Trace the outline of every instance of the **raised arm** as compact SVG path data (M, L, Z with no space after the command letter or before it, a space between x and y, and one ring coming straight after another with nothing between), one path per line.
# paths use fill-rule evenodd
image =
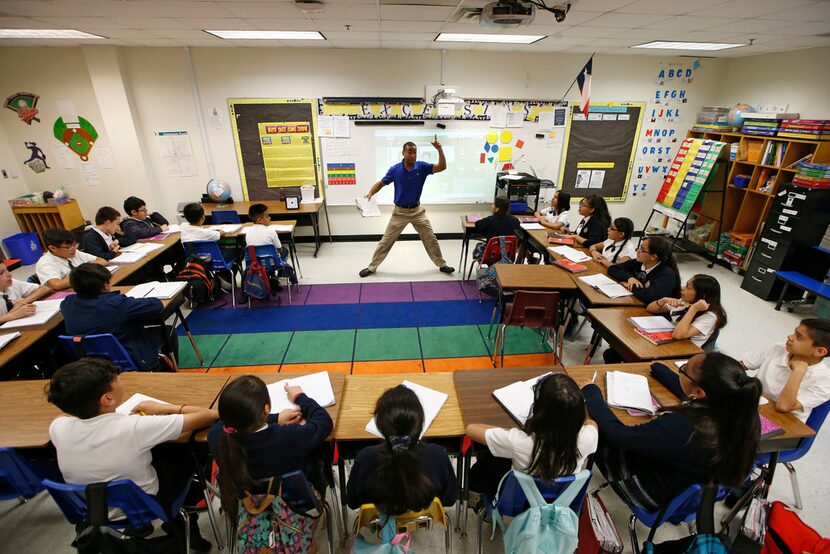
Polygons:
M434 174L439 173L445 170L447 166L445 156L443 152L442 146L437 138L431 143L436 149L438 153L439 159L438 163L433 165L432 173Z

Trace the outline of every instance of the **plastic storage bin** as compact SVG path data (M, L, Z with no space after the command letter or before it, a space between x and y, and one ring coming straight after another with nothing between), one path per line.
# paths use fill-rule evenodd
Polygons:
M21 260L22 265L30 265L36 263L42 255L42 247L37 233L19 233L3 239L3 244L8 253L11 258L16 258Z

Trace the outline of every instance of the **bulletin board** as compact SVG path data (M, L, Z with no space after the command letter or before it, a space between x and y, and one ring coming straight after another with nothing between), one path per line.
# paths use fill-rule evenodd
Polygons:
M228 99L230 118L233 130L244 200L282 200L286 194L300 195L302 186L311 185L315 187L315 197L323 196L319 141L317 139L317 99Z
M559 176L561 189L578 198L598 193L608 201L625 201L633 164L645 106L644 102L616 102L612 103L592 103L587 117L574 105L569 111L569 130L565 142Z

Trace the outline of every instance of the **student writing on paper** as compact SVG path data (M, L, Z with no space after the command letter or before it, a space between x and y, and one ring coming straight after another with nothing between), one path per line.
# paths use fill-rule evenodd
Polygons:
M203 460L206 453L195 444L162 444L211 425L218 416L215 410L201 407L145 401L135 406L132 416L116 413L116 408L126 400L125 388L119 377L119 368L103 358L83 358L64 366L55 372L48 386L48 400L70 416L57 417L49 426L49 436L56 450L59 468L67 483L84 484L129 479L157 500L168 513L172 503L185 487L195 470L191 449ZM200 537L197 518L194 513L190 518L191 547L198 552L210 552L210 542ZM204 497L198 486L192 486L187 496L190 503ZM119 517L120 510L111 510L110 517Z
M53 290L62 290L70 287L69 276L72 269L82 264L92 262L104 266L109 265L106 260L78 250L78 244L73 233L65 229L49 229L43 232L44 241L47 251L38 261L36 265L36 273L40 283L47 286Z
M69 278L72 286L77 294L67 297L61 304L61 311L63 315L67 334L78 336L111 333L122 345L140 370L149 371L168 368L159 358L160 348L167 355L178 357L178 342L174 336L171 342L173 351L169 350L164 337L172 331L167 325L160 325L147 330L144 325L148 317L159 316L164 308L159 298L132 298L111 289L112 275L108 270L96 264L85 263L74 269Z
M217 403L220 419L212 426L207 439L219 467L219 482L222 506L232 521L236 521L239 500L247 491L254 492L261 481L293 471L301 470L320 493L325 494L324 463L313 454L332 431L333 423L325 409L305 394L300 387L286 385L285 389L289 399L300 408L284 410L278 414L271 414L271 403L266 384L256 376L244 375L232 380L223 390Z
M784 343L779 343L747 353L742 358L741 362L745 369L757 371L756 376L762 383L764 393L774 401L776 410L783 412L791 412L802 421L806 421L812 410L830 399L830 364L827 357L830 352L830 319L803 319Z
M162 215L157 212L149 213L145 201L135 196L131 196L125 199L123 206L126 216L120 224L122 235L119 241L122 246L128 246L136 243L139 239L152 237L156 235L160 232L167 231L169 223Z
M615 264L625 262L636 257L636 247L631 239L634 228L633 222L628 218L621 217L613 220L607 231L608 238L603 242L593 244L589 249L589 253L594 260L607 268Z
M665 297L651 302L647 307L648 311L655 314L667 314L675 324L673 338L677 340L687 339L696 345L707 351L711 350L719 332L727 323L726 313L721 303L721 292L719 283L715 278L704 274L697 274L688 280L682 288L680 298Z
M109 261L117 256L120 251L119 241L114 237L120 228L121 214L115 209L107 206L103 206L97 211L95 217L95 225L88 229L83 237L82 246L83 251L87 253Z
M497 197L492 204L492 215L489 216L475 222L475 233L483 235L488 240L493 237L506 236L514 236L516 231L520 226L520 221L514 216L509 213L509 200L505 197ZM484 252L487 241L477 243L473 253L473 259L480 260Z
M13 279L12 274L4 264L0 263L0 324L33 315L37 309L31 303L51 293L51 289L46 286Z
M374 412L375 423L383 436L381 444L363 449L357 455L349 477L346 495L348 506L355 509L366 503L374 503L381 513L392 516L426 508L437 496L445 507L456 502L458 491L457 480L446 452L441 447L419 440L424 424L424 410L414 391L401 384L384 392L378 400Z
M598 431L595 423L586 417L585 401L575 381L564 373L552 373L538 381L534 387L534 401L531 413L523 428L504 429L484 424L468 424L465 433L477 443L475 452L476 460L470 471L470 490L486 495L490 498L494 497L501 479L511 468L542 477L546 481L552 481L558 477L572 474L585 468L586 458L596 451L598 443Z
M673 406L660 409L658 416L646 423L629 427L620 421L606 403L598 386L591 383L582 388L590 416L599 424L600 446L595 460L597 465L616 493L627 503L652 511L658 510L684 489L693 484L707 483L711 480L723 485L740 486L753 467L759 444L760 430L758 403L761 392L760 380L747 376L739 362L721 353L697 354L682 368L679 376L661 364L652 365L652 376L685 401Z
M621 282L638 299L647 304L663 297L678 297L680 293L680 280L676 262L672 252L671 242L659 237L644 239L637 251L636 258L628 261L610 266L608 270L609 277Z
M562 191L556 191L551 201L550 207L537 211L535 216L539 218L539 223L546 228L555 231L566 232L569 227L570 193Z
M579 204L579 213L583 218L568 238L572 238L577 246L588 248L595 244L603 242L607 237L607 229L611 222L611 217L606 203L603 197L593 194L582 199Z

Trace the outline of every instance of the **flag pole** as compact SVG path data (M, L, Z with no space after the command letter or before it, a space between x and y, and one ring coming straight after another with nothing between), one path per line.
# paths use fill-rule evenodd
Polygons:
M561 99L564 100L567 96L567 95L576 83L579 75L579 72L563 95L562 95ZM596 53L595 51L583 67L584 68L587 63L590 62Z

